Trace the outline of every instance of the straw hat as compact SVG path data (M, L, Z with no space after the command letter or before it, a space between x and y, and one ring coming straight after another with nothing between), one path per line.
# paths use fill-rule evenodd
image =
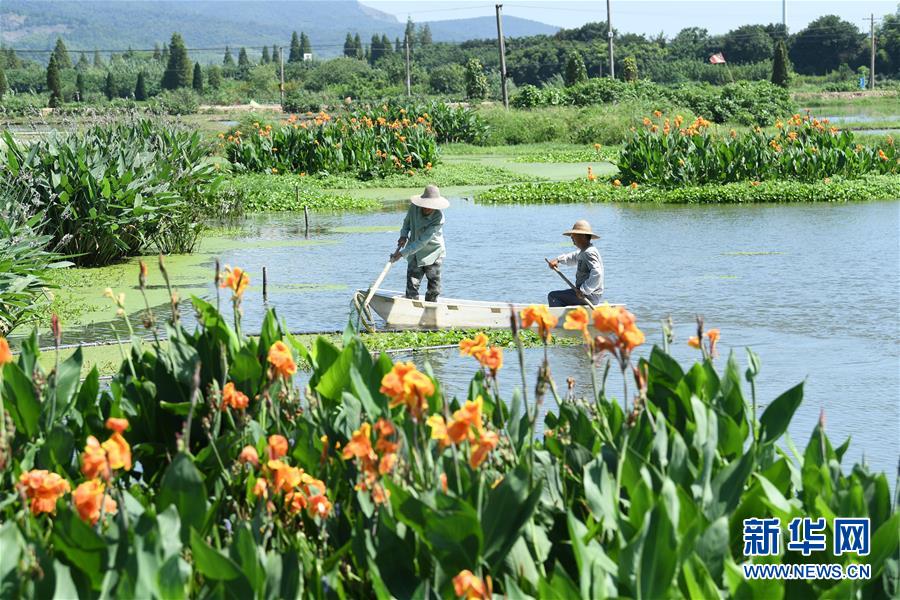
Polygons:
M412 196L410 199L413 204L425 208L441 210L449 207L449 201L441 195L438 187L432 184L428 184L422 195Z
M587 220L578 220L570 230L564 232L563 235L571 237L574 234L588 235L593 239L598 239L600 236L592 231L591 226Z

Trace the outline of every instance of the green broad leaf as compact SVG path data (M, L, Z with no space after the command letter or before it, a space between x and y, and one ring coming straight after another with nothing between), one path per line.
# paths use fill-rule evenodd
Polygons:
M358 339L353 339L341 352L338 356L321 375L315 389L321 396L335 401L341 398L342 392L350 387L350 367L354 364L361 364L354 359L361 357L361 353L365 351ZM322 364L320 361L320 370Z
M158 584L158 589L160 593L162 600L181 600L186 598L186 586L191 574L190 566L186 562L181 556L174 554L164 561L156 575Z
M49 433L44 444L40 449L38 454L40 465L51 471L55 471L59 466L66 470L71 465L75 451L75 445L73 436L70 429L57 424Z
M262 597L265 589L266 577L265 569L262 561L263 557L259 550L248 525L245 521L237 526L237 531L230 549L231 556L249 582L257 598Z
M870 552L868 556L860 557L860 562L872 565L872 575L873 579L879 576L885 561L896 554L900 543L900 535L897 534L900 529L900 512L898 512L880 526L872 535L870 545Z
M551 598L555 600L580 600L581 596L578 587L572 580L560 565L556 563L551 575L549 579L541 578L538 583L538 598Z
M703 562L696 554L693 554L683 563L680 580L680 586L683 593L686 598L701 598L710 599L719 598L721 595L709 572Z
M83 521L68 507L60 509L53 524L51 538L56 551L60 553L90 581L92 590L99 591L106 572L108 561L108 545L92 528Z
M583 598L606 598L609 594L616 595L616 591L610 575L616 576L619 568L605 553L598 542L588 533L586 526L577 519L570 509L567 515L568 530L579 574L580 593Z
M484 542L483 556L493 571L498 567L521 534L526 524L530 521L542 494L540 487L529 491L527 468L520 465L505 476L502 482L488 493L481 519Z
M8 520L0 526L0 548L3 548L3 552L0 552L0 591L5 590L6 586L5 582L10 574L15 575L17 570L22 550L25 547L24 540L19 532L17 523L13 520Z
M172 402L160 401L159 404L160 408L170 413L182 416L186 416L190 413L191 407L191 402Z
M99 409L97 405L97 398L99 391L99 371L95 364L91 369L84 381L83 381L76 397L74 406L75 410L74 415L77 415L76 419L82 419L91 414L99 414Z
M365 382L356 365L352 364L349 371L350 385L353 395L359 400L365 413L374 421L388 413L388 407L383 395L379 393L374 398Z
M231 581L239 578L242 574L241 568L235 562L207 543L193 528L190 533L190 543L194 566L199 573L214 581Z
M761 439L763 443L771 443L778 439L786 430L796 410L799 406L803 398L803 382L781 394L767 407L760 418L761 432Z
M58 561L54 561L55 583L54 598L78 598L80 595L73 580L70 568Z
M107 200L111 198L112 193L111 192L111 187L109 179L104 178L102 182L102 189L101 193L103 197L107 199Z
M176 456L163 475L160 486L160 490L156 500L157 509L161 514L169 505L174 505L178 512L181 523L181 538L183 543L188 543L191 529L202 529L207 508L207 494L201 474L194 465L190 457L182 453Z
M34 394L34 387L25 372L15 363L10 362L3 367L3 385L4 407L8 410L17 430L22 432L32 439L38 435L41 412L41 406Z
M645 543L642 548L638 564L637 580L637 598L655 599L664 597L671 587L677 566L678 556L677 550L678 542L675 529L670 519L664 503L660 502L656 504L649 517L649 526L647 530L647 539L652 543Z
M615 481L613 476L608 470L602 457L597 457L585 466L583 476L585 498L592 515L601 525L605 533L614 533L617 529L617 513L615 503Z
M255 352L248 346L244 346L238 353L234 355L228 372L231 379L236 383L251 382L257 382L263 373L263 368Z
M732 512L740 501L748 478L752 472L756 462L756 455L754 451L750 450L739 459L731 463L719 472L711 483L712 497L711 502L703 508L707 516L711 520Z
M80 345L72 355L60 364L59 371L56 375L55 380L55 391L57 406L57 419L65 414L70 406L74 403L75 397L74 397L80 378L83 361L83 354Z

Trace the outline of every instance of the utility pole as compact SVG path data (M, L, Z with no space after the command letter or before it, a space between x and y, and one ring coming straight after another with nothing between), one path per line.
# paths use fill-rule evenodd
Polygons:
M284 104L285 99L284 96L285 92L284 81L284 66L283 47L279 47L280 69L280 96L282 107Z
M870 62L870 89L875 90L875 36L874 25L875 19L873 13L870 13L870 39L871 43Z
M411 88L410 65L410 56L409 37L407 34L405 38L406 70L406 83L407 97L411 96Z
M607 0L607 14L608 36L609 58L609 77L615 79L614 60L614 50L613 33L611 21L611 0Z
M496 14L497 30L500 60L500 67L501 85L502 97L504 108L508 109L509 105L508 99L507 78L507 74L505 60L505 42L502 30L501 12L502 4L495 4Z
M785 36L787 31L786 22L786 0L782 0L782 23L785 34Z

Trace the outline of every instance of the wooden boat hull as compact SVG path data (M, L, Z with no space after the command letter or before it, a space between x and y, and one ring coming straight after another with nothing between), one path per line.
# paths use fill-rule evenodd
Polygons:
M454 299L440 297L437 302L429 302L422 299L406 299L403 292L385 291L377 291L370 300L369 307L391 327L426 329L456 328L473 329L508 328L510 324L510 306L518 313L529 305ZM549 307L550 312L559 318L561 324L566 312L576 307Z

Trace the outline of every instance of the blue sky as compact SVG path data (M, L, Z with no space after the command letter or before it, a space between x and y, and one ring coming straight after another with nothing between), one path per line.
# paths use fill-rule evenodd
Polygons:
M613 24L619 31L649 34L656 34L662 31L671 36L684 27L695 26L705 27L712 33L723 33L742 24L781 22L782 0L612 0ZM527 18L562 27L576 27L588 22L606 19L606 4L604 0L510 0L503 3L503 14ZM856 23L862 30L868 30L867 18L871 12L876 16L896 12L898 3L894 1L844 0L843 2L810 0L786 0L787 25L791 31L797 31L817 17L826 14L837 14L846 20ZM402 21L410 14L415 21L457 19L468 17L494 15L494 2L481 0L433 0L413 2L406 0L360 0L364 4L396 16Z

